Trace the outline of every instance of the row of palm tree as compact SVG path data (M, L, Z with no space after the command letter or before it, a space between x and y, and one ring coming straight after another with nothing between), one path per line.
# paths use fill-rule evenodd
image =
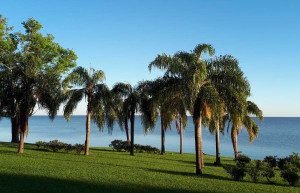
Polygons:
M238 157L237 142L237 137L241 128L245 128L249 132L250 143L258 134L259 129L256 123L250 116L255 116L262 120L262 113L255 103L247 100L250 95L250 85L240 68L236 59L229 55L216 57L214 48L208 44L199 44L190 52L178 52L172 56L164 54L158 55L148 66L150 72L154 67L164 71L164 75L154 80L140 82L134 87L127 83L116 83L111 90L104 82L105 76L104 71L87 70L82 67L77 67L62 80L63 75L76 65L75 61L77 57L73 51L63 48L58 44L53 42L53 38L50 34L44 37L39 31L42 27L36 20L30 19L23 23L26 33L11 33L12 28L7 26L6 19L0 16L0 117L10 117L12 125L12 134L13 142L19 141L19 154L24 152L24 135L28 133L28 118L34 114L36 106L47 110L50 118L54 119L61 104L64 103L64 116L69 121L72 113L80 102L85 96L87 104L85 155L89 154L90 124L92 120L101 132L106 124L111 131L115 122L119 124L121 128L125 128L127 141L131 148L129 153L134 156L134 123L136 113L140 113L145 133L153 129L160 117L161 129L161 154L165 155L165 132L174 121L180 137L180 151L182 155L182 136L183 130L187 125L187 112L192 115L195 132L196 166L196 174L201 174L204 166L202 144L202 125L207 126L211 132L216 134L216 164L220 164L219 133L224 133L225 127L230 131L235 157Z

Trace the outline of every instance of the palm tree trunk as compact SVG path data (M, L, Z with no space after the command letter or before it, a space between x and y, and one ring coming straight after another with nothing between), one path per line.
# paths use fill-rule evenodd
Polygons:
M219 141L219 123L217 124L216 133L216 140L215 138L216 142L216 160L215 165L220 165L221 164L220 160L220 156Z
M20 139L18 153L23 153L24 151L24 134L27 133L28 133L28 116L26 112L26 109L24 112L23 110L20 116Z
M130 145L130 139L129 132L129 128L127 116L126 115L125 122L125 128L127 139L127 144Z
M89 146L90 130L90 112L87 113L86 124L86 133L85 148L85 155L89 155Z
M20 134L20 139L18 153L22 154L24 151L24 131L21 131Z
M183 132L182 123L182 119L180 116L180 126L179 124L180 128L180 154L183 154Z
M196 161L196 175L202 174L203 160L202 143L202 139L201 122L201 117L198 118L198 119L194 121L195 131L195 137Z
M11 118L11 124L12 138L11 142L14 143L18 143L20 141L19 138L19 133L18 122L17 117L13 117L15 118Z
M231 137L234 151L234 155L236 159L238 157L237 142L237 130L234 128L232 128L231 131Z
M161 155L165 155L165 131L163 119L163 117L161 114Z
M86 124L86 134L85 149L85 154L86 156L89 155L89 148L90 132L90 124L91 108L91 101L92 99L91 94L91 90L90 88L90 93L88 97L87 113Z
M131 110L130 120L131 126L131 144L130 155L134 156L134 126L135 114L135 110L133 110L135 109Z

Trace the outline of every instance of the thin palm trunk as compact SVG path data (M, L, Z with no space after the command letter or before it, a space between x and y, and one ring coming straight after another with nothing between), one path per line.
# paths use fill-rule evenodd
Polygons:
M125 128L127 139L127 144L130 145L130 139L129 132L129 128L127 116L126 115L125 122Z
M90 96L88 98L87 112L86 125L86 134L85 149L85 155L89 155L89 148L90 132L90 126L91 110L91 93Z
M220 165L221 164L220 161L220 154L219 139L219 123L217 124L216 133L216 140L215 138L216 142L216 160L215 165Z
M195 128L195 137L196 161L196 175L202 174L203 161L202 144L202 139L201 122L201 117L196 120L195 120L194 124Z
M179 124L180 128L180 154L183 154L183 146L182 148L183 144L183 136L182 123L182 119L180 116L180 126Z
M161 155L165 155L165 131L163 119L163 117L161 114Z
M233 128L231 130L231 136L234 152L235 158L239 157L238 156L237 143L237 129Z
M19 138L19 129L18 124L19 126L18 122L17 117L13 117L15 118L11 118L11 124L12 138L11 142L14 143L18 143L20 141Z
M131 110L130 120L131 126L131 144L130 155L132 155L133 157L134 153L134 126L135 114L134 110Z

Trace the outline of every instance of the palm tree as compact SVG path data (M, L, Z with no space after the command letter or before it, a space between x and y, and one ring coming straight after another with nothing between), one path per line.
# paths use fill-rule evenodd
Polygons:
M216 160L215 164L220 165L219 139L219 130L223 131L226 122L229 118L229 114L234 114L238 109L242 109L246 98L250 93L250 89L249 84L238 65L238 61L233 57L229 55L217 57L208 62L207 68L209 80L211 85L214 89L216 94L214 98L215 100L210 105L212 109L212 117L209 124L210 131L216 133Z
M129 145L131 144L130 137L129 125L128 121L130 117L130 110L128 100L124 100L127 98L125 98L130 92L131 85L130 84L122 83L119 83L115 84L112 90L112 92L114 95L114 97L120 100L120 102L121 108L120 106L118 113L117 111L118 123L119 125L122 131L125 126L126 137L127 139L127 144Z
M196 174L201 174L203 165L202 139L201 126L201 121L202 113L208 117L210 116L210 109L206 102L206 97L210 94L203 92L203 86L208 83L207 76L206 61L202 58L205 53L208 53L211 57L214 53L214 49L211 45L207 44L200 44L195 47L192 53L182 52L177 53L173 56L168 56L164 54L158 55L154 61L150 63L149 67L150 71L152 67L156 67L160 69L166 69L165 76L169 75L180 80L176 90L181 92L187 104L192 115L195 128L196 164Z
M112 90L113 90L113 92L119 95L124 99L123 101L123 105L121 113L119 113L119 124L123 122L124 121L127 134L127 140L130 140L129 138L128 131L128 119L129 117L131 128L131 136L130 155L134 156L134 128L135 114L139 106L140 102L139 94L136 88L132 87L129 83L117 83Z
M232 124L231 129L231 136L234 152L235 158L239 157L238 156L237 142L237 138L240 129L245 128L247 131L249 135L249 143L252 143L254 138L258 137L259 128L257 124L250 116L253 115L258 118L261 123L263 119L263 115L262 112L256 104L250 101L247 101L242 111L235 111L239 113L236 113L230 116L230 120Z
M185 107L182 103L182 101L179 95L175 95L172 91L172 87L176 84L176 79L171 77L165 76L163 78L159 78L153 81L148 81L140 82L138 89L140 91L142 100L141 101L141 107L140 111L144 113L143 114L142 119L146 134L150 130L151 130L155 127L158 116L160 114L161 124L161 155L165 155L165 132L167 128L171 128L171 123L177 119L177 116L180 116L182 124L180 125L186 127L186 116ZM179 125L177 127L179 130Z
M105 78L104 72L100 70L96 71L91 68L90 72L82 67L77 67L73 72L68 75L63 82L63 85L65 89L70 85L76 86L81 88L76 89L72 89L66 92L69 98L64 108L64 116L69 122L70 116L84 96L86 96L87 100L87 106L86 129L85 151L85 155L89 155L90 126L91 118L97 125L100 131L103 129L105 122L107 123L108 127L112 127L113 122L116 118L116 113L115 109L111 107L112 102L111 99L112 99L109 88L105 84L101 83Z

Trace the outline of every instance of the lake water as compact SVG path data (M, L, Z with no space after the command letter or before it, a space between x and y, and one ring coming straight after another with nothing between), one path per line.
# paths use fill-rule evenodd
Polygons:
M266 117L261 125L259 122L260 130L258 137L254 139L253 143L249 145L249 139L247 131L243 129L238 138L238 150L254 159L262 159L267 155L276 155L279 157L285 157L293 152L300 153L300 118L284 118ZM46 141L57 139L64 142L73 144L78 143L84 144L85 139L85 128L86 116L72 116L69 124L62 116L58 116L51 122L47 116L34 116L29 119L29 134L25 141L27 143L34 143L39 140ZM112 133L109 133L107 128L104 128L103 132L99 132L95 124L91 124L91 131L90 146L99 147L107 147L113 139L119 139L126 140L126 136L125 131L121 131L116 123ZM159 148L161 147L160 128L159 120L153 132L144 133L139 115L135 120L135 143L154 146ZM183 134L183 151L189 153L195 153L194 126L193 127L192 117L189 117L187 127ZM172 151L179 152L179 145L180 137L176 130L174 123L171 130L167 130L165 138L166 151ZM202 128L203 138L203 151L207 154L215 155L215 136L211 134L207 129ZM230 134L225 131L225 135L220 134L220 148L221 156L234 157ZM3 118L0 122L0 141L10 142L11 136L10 120Z

